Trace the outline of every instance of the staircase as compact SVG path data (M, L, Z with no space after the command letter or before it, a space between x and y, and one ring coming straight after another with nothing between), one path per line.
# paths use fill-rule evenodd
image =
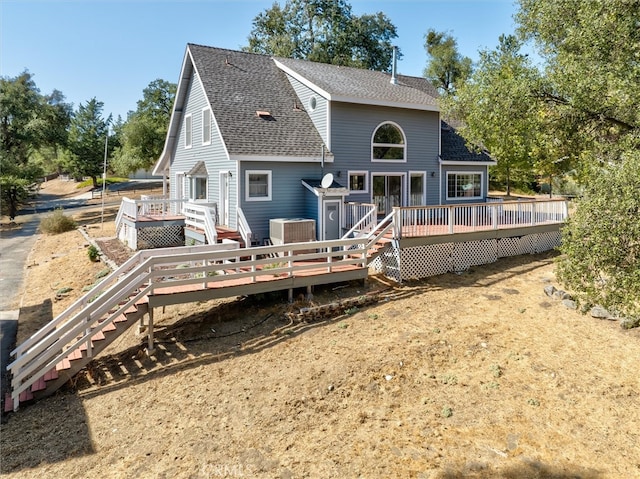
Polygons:
M11 394L5 394L3 411L17 410L20 403L51 394L65 383L117 338L137 321L141 323L145 314L149 313L148 296L152 291L154 277L151 273L154 262L165 258L169 261L197 251L200 256L219 249L220 244L194 247L165 248L161 250L141 250L107 277L99 284L11 352L14 361L6 367L11 374Z
M24 403L50 395L70 380L92 360L94 356L101 352L126 330L136 322L142 319L144 315L148 310L145 297L129 309L118 316L110 323L100 329L92 328L91 344L84 343L76 349L68 349L69 353L52 368L21 392L18 397L18 403ZM4 400L4 412L10 412L18 408L11 394L6 393Z

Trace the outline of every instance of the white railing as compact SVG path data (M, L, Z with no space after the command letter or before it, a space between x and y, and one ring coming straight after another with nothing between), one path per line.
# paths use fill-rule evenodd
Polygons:
M373 210L374 212L376 208L375 204L365 203L348 202L344 204L343 224L342 226L343 230L349 230L351 229Z
M182 199L169 199L161 195L147 195L138 200L133 200L126 197L122 199L119 213L133 220L138 220L139 216L144 216L161 219L165 217L174 215L176 211L180 210L180 205L188 202L188 200Z
M215 203L186 203L183 208L183 213L185 217L185 225L202 230L205 232L206 241L210 244L215 244L217 240L216 222L217 212L216 210L217 206Z
M396 234L400 237L415 237L472 232L486 230L533 226L544 224L564 223L568 215L568 208L566 200L528 201L497 202L460 205L403 207L396 207L397 214L395 221L397 225Z
M192 247L166 248L140 251L96 286L10 353L16 359L6 368L12 375L12 399L17 410L20 395L71 353L86 344L88 358L93 354L92 337L113 322L147 295L161 292L162 288L191 285L196 289L205 289L227 281L248 278L250 283L257 283L262 276L279 277L292 277L299 273L314 271L328 273L344 270L345 266L366 268L368 244L362 247L362 239L345 239L339 240L257 247L244 249L241 259L237 254L238 242ZM350 249L349 255L344 255L344 249Z
M238 231L243 239L246 248L252 246L253 234L251 229L242 210L238 206L237 211Z
M373 231L377 225L377 207L373 204L349 203L345 205L345 216L349 220L346 224L351 224L352 225L348 231L343 236L343 238L348 238L354 236L363 236ZM359 218L361 219L354 224L355 218Z

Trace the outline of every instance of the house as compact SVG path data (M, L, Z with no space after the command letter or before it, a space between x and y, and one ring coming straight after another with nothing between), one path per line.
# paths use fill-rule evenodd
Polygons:
M176 97L164 150L153 171L167 180L170 198L178 203L174 213L184 213L187 206L201 212L208 209L218 228L249 232L251 244L262 244L272 237L273 219L312 219L316 227L303 233L314 238L300 237L303 241L339 238L356 219L346 222L346 204L375 204L378 217L386 217L396 206L437 205L486 201L488 187L488 167L496 163L486 154L470 152L460 136L440 118L436 89L423 78L386 73L188 44L182 65ZM203 230L196 227L186 229L187 241L205 242Z

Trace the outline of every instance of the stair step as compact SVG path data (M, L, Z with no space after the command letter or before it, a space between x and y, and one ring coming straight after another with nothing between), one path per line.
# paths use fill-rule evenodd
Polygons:
M82 358L82 351L79 349L77 349L73 351L67 356L67 358L69 361L73 360L77 360ZM86 349L86 344L84 346Z
M119 322L124 322L128 321L128 320L124 314L122 314L115 318L114 323Z
M46 389L46 383L45 381L44 376L31 385L31 392L35 392Z
M56 365L56 371L64 370L69 369L71 367L69 359L65 358L57 364Z
M114 323L115 322L111 322L103 327L102 330L103 333L113 331L115 331L117 328Z
M47 381L54 380L58 378L58 374L57 367L54 367L44 375L44 380Z
M102 331L97 331L91 338L92 341L98 341L106 339Z

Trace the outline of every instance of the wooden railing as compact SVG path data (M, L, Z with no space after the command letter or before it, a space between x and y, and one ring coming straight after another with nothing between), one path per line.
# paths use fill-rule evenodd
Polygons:
M396 234L398 238L414 237L438 235L473 232L487 230L533 226L544 224L564 223L568 215L568 208L566 200L519 201L482 203L459 205L435 206L394 207L395 212Z
M251 229L242 210L238 206L237 211L237 219L238 231L242 238L246 247L252 246L253 234Z
M185 225L193 227L204 231L206 239L209 244L215 244L217 241L216 220L217 216L217 207L216 203L186 203L183 207L183 213L185 217Z
M365 217L370 216L375 222L375 215L371 216L371 211L376 212L376 207L374 204L364 203L349 202L344 204L343 224L342 226L343 230L350 230L357 224L362 222Z
M348 231L342 236L345 238L363 236L365 236L376 229L377 223L377 207L373 204L366 204L348 203L345 207L345 212L349 212L349 215L345 214L350 219L346 224L352 225ZM354 224L353 221L358 217L361 219Z
M346 266L366 267L369 243L362 245L362 239L345 239L330 241L266 246L243 249L242 257L238 256L237 250L239 246L237 242L229 242L212 245L144 250L140 251L45 326L11 352L11 356L16 359L6 368L12 375L12 396L14 408L18 408L20 394L27 389L72 352L86 345L88 358L92 356L93 347L91 338L113 322L143 298L164 287L195 285L206 288L216 283L247 277L252 284L258 282L261 276L282 276L291 277L310 270L321 270L328 273L339 271ZM344 254L344 249L349 249L349 255Z

